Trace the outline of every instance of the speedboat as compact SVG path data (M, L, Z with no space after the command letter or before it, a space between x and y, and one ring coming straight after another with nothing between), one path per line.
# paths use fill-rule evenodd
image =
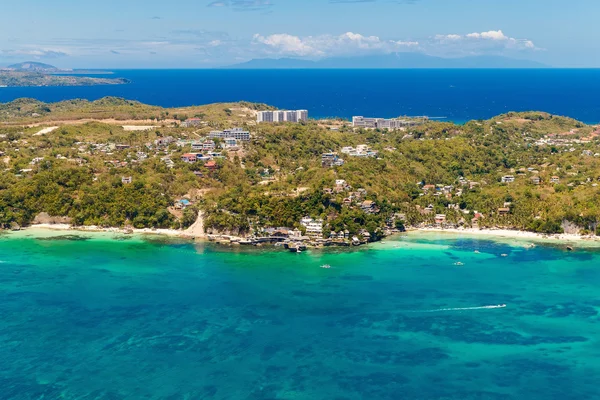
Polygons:
M331 267L329 264L325 264L321 266L321 268L328 269L332 268Z

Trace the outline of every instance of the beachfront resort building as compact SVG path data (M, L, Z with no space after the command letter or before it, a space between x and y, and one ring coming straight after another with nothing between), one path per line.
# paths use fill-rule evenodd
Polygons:
M306 235L310 237L323 237L323 219L314 219L310 217L305 217L301 219L300 224L305 227L306 231Z
M216 138L221 139L235 139L241 141L250 141L250 132L246 131L241 128L232 128L234 129L229 129L221 131L211 131L209 134L209 138L214 139Z
M306 122L308 118L308 110L275 110L273 111L259 111L257 114L257 123L265 122L269 123L282 122L288 122L297 123L302 121Z
M384 129L393 130L403 128L405 127L418 125L424 123L427 119L427 117L418 117L418 119L400 119L396 118L392 119L378 118L369 118L361 116L353 116L352 121L352 125L357 128L376 129Z

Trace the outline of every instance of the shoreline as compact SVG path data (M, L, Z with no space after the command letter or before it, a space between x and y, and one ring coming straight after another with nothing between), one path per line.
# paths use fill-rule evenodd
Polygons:
M114 227L110 228L104 228L96 226L73 226L69 224L34 224L20 229L23 231L38 229L56 231L69 231L95 233L112 233L125 235L132 234L139 234L156 235L172 237L176 237L194 239L206 239L206 235L192 235L183 230L167 229L159 229L145 228L141 229L133 228L118 228Z
M470 236L475 238L504 239L533 241L538 243L567 245L568 244L596 244L600 246L600 236L586 236L571 234L559 234L549 235L534 232L495 228L486 229L468 228L409 228L404 232L390 235L381 239L384 241L405 234L409 235L430 234L445 234L457 236ZM112 228L104 228L96 226L74 226L67 224L36 224L21 228L22 231L34 230L38 229L63 232L67 231L91 233L110 233L124 235L153 235L185 239L196 241L209 241L222 244L226 238L224 234L219 241L219 235L196 234L187 230L165 229L156 229L146 228L142 229ZM372 245L378 242L371 242Z
M482 229L474 228L416 228L414 229L407 229L407 233L414 232L448 233L451 234L463 234L476 236L499 237L513 239L522 239L546 242L562 243L577 242L596 242L600 243L600 236L588 235L584 236L576 234L544 234L535 232L497 228Z

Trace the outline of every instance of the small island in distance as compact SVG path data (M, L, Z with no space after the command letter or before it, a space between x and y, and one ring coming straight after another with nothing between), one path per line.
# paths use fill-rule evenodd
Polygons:
M14 64L4 68L0 68L0 87L53 86L79 86L108 85L125 84L130 82L126 79L120 78L103 78L84 76L81 75L102 74L112 74L112 72L104 71L72 70L64 70L48 64L33 62L24 62L22 63Z

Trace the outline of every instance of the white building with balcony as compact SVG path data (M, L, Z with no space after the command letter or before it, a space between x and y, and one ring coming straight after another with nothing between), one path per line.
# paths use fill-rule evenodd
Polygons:
M301 219L300 224L306 228L306 235L310 237L322 237L323 233L323 219L314 219L310 217L305 217Z

